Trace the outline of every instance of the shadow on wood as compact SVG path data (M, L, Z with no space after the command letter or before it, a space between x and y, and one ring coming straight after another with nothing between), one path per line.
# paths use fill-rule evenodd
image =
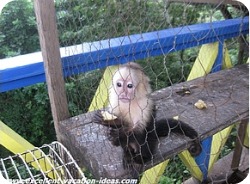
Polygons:
M156 118L161 118L179 116L179 119L189 124L196 129L202 139L203 139L216 133L232 124L249 116L249 70L248 65L241 65L241 66L211 74L194 80L177 84L152 93L151 97L154 99L157 110ZM129 174L123 169L122 160L122 148L112 146L107 137L108 128L98 124L92 123L93 112L89 112L60 122L59 131L61 135L63 143L70 151L81 167L85 166L91 171L95 178L127 178ZM170 136L161 139L157 148L154 159L145 165L145 170L177 154L188 147L191 142L187 137L170 134ZM193 106L199 99L203 100L207 104L207 109L199 110ZM191 93L185 93L186 88Z

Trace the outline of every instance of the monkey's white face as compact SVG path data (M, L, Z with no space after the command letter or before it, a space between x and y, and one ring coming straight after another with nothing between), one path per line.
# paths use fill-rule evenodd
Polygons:
M134 99L135 97L135 87L131 79L130 78L124 79L120 78L122 79L118 79L114 85L115 85L116 92L118 96L119 101L124 102L122 103L127 103Z
M123 103L128 103L135 99L136 91L136 87L138 84L137 79L133 73L133 72L127 69L128 68L122 68L124 69L120 69L118 72L117 71L113 77L112 86L114 89L115 94L112 95L114 95L118 98L115 99Z
M153 105L152 100L148 98L148 94L151 93L151 90L148 77L139 69L135 69L128 67L120 67L114 74L112 79L112 83L109 90L109 109L111 113L123 119L129 124L126 125L132 129L136 127L142 127L138 129L144 130L146 124L151 117L151 113Z

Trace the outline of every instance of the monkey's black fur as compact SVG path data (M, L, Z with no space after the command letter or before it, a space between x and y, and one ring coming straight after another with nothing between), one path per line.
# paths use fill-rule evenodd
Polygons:
M153 158L154 152L159 140L159 137L163 137L168 136L170 132L183 135L189 137L193 142L189 149L191 156L197 156L201 151L201 147L200 142L198 138L198 134L192 127L185 123L181 121L173 119L162 119L155 121L153 114L150 122L149 121L146 127L143 131L138 131L136 128L131 130L127 125L130 123L124 121L122 118L118 117L114 120L103 120L100 110L95 113L94 122L110 127L109 138L113 145L117 146L121 146L123 150L123 163L126 170L127 168L132 177L138 177L143 168L143 164L149 161Z

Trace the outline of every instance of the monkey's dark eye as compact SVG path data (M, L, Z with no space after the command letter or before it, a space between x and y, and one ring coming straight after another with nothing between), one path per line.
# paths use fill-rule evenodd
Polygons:
M117 82L117 87L121 87L123 85L119 82Z
M133 88L133 84L128 84L127 87L129 88Z

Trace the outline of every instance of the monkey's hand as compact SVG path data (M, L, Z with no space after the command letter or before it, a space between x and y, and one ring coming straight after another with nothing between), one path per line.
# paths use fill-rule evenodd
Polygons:
M103 124L104 122L103 115L102 117L101 110L97 110L97 112L96 110L93 116L92 120L94 123Z
M109 141L111 141L114 146L120 146L120 142L121 144L120 140L120 136L119 129L116 129L112 128L111 130L110 128L109 137Z
M117 119L117 117L109 112L105 110L97 110L95 114L94 115L94 119L96 122L103 121L109 121Z
M111 114L107 111L103 110L97 110L94 115L93 120L94 123L103 124L101 125L107 126L113 128L120 128L121 126L121 121L115 116Z

